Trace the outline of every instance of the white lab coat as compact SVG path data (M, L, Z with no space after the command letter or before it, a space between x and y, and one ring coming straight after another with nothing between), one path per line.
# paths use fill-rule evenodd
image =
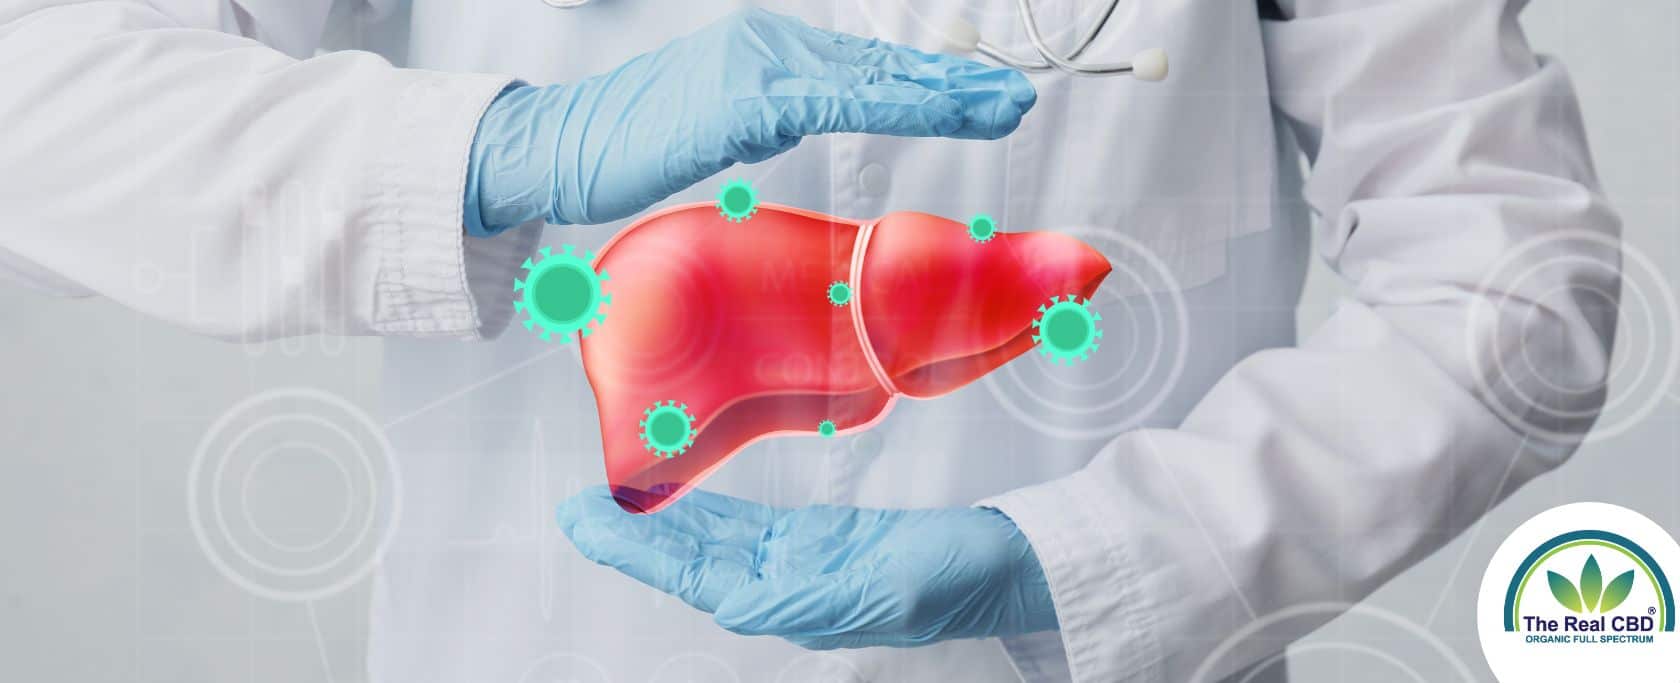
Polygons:
M376 591L371 668L379 680L750 680L1185 680L1219 644L1269 613L1304 602L1357 599L1454 536L1496 500L1569 455L1568 434L1584 431L1600 401L1615 313L1585 291L1617 292L1616 219L1600 195L1563 67L1532 55L1515 21L1522 1L1283 1L1279 22L1238 1L1127 1L1095 53L1113 58L1156 44L1172 53L1173 77L1163 84L1039 75L1040 103L1017 134L1000 143L834 136L733 174L753 179L767 199L860 218L900 209L998 216L1006 229L1066 230L1099 247L1117 266L1097 301L1108 328L1104 349L1071 371L1027 357L942 400L903 403L877 430L836 440L788 439L758 444L722 470L707 487L781 505L995 505L1022 527L1046 568L1062 628L1058 633L900 649L807 653L775 639L730 636L687 607L576 556L552 527L552 504L602 477L593 405L574 356L514 331L493 344L389 343L389 423L408 502ZM330 0L10 0L0 5L0 274L52 293L101 295L202 333L245 340L316 332L421 337L495 337L509 321L513 272L538 241L597 246L617 227L522 228L492 240L463 240L460 211L466 152L478 114L511 77L555 83L604 70L730 9L729 4L604 0L568 13L532 0L383 2L343 6L329 23ZM937 48L946 12L962 11L990 37L1023 48L1010 3L770 2L819 25ZM1317 213L1316 252L1349 281L1352 291L1326 323L1297 344L1292 313L1305 267L1307 208ZM1313 625L1294 619L1267 627L1209 667L1216 678L1260 660ZM371 53L312 54L327 33L422 70L397 69ZM1064 41L1076 18L1067 3L1047 3L1040 21ZM1538 375L1506 376L1519 357L1543 359ZM1304 185L1295 173L1299 150L1314 162ZM672 201L707 197L705 183Z

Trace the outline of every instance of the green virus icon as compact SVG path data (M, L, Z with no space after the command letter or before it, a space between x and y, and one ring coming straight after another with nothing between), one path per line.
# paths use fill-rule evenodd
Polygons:
M1096 323L1102 319L1100 315L1088 307L1089 301L1080 302L1075 295L1069 294L1064 301L1059 297L1052 297L1049 304L1039 306L1037 310L1041 315L1031 324L1039 331L1032 338L1039 346L1039 354L1051 357L1053 362L1068 364L1075 360L1087 360L1090 353L1099 347L1098 340L1104 336Z
M693 445L695 436L694 417L687 413L687 405L665 400L644 410L644 419L639 422L644 449L653 452L658 457L669 459L684 452Z
M592 256L587 250L577 255L572 245L563 245L560 253L556 254L548 247L540 248L538 260L527 259L521 267L530 272L525 280L515 280L514 291L522 296L515 303L515 310L529 316L522 324L529 330L540 330L540 338L546 341L557 335L562 343L569 342L575 332L587 337L595 330L590 323L600 324L605 322L604 308L611 303L611 296L603 291L602 284L610 279L605 272L597 273L590 264Z
M827 438L835 436L837 432L837 427L833 421L825 419L820 422L818 426L818 433L823 437Z
M851 301L853 293L850 285L843 281L836 281L827 286L827 299L835 306L845 306Z
M753 217L759 205L757 193L750 183L742 179L736 179L726 183L718 193L717 204L720 213L725 219L735 223L741 223Z
M973 217L968 224L968 236L978 243L984 243L993 239L997 233L997 227L995 222L989 215L980 214Z

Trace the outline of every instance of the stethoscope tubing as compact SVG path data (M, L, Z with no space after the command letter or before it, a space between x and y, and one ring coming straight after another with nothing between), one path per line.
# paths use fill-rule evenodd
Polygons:
M1001 64L1027 72L1045 72L1057 70L1078 76L1104 76L1134 73L1134 62L1088 63L1078 59L1087 50L1108 26L1120 0L1109 0L1097 20L1086 30L1072 50L1060 56L1050 47L1041 32L1030 0L1016 0L1021 21L1028 39L1038 54L1039 59L1023 59L986 40L976 38L971 46L973 50ZM556 9L575 9L588 4L593 0L540 0L545 4Z
M985 40L978 41L975 47L976 51L1000 63L1023 71L1040 72L1059 70L1078 75L1092 76L1130 73L1134 67L1128 62L1105 64L1087 64L1077 60L1088 49L1107 27L1119 4L1119 0L1110 0L1096 21L1091 24L1071 51L1064 55L1056 55L1042 35L1029 0L1017 0L1018 9L1027 37L1040 57L1038 61L1022 59Z

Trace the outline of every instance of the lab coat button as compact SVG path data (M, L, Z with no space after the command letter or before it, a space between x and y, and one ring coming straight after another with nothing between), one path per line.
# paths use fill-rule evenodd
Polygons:
M862 168L858 175L858 182L859 188L864 195L874 197L885 195L891 183L891 173L885 165L878 163L869 163Z
M854 457L867 461L872 460L883 451L883 438L879 432L869 431L857 435L852 439L849 450Z

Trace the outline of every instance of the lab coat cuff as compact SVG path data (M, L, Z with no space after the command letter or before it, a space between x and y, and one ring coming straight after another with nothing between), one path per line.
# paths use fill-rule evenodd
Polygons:
M1153 626L1156 605L1142 588L1141 573L1118 532L1123 520L1107 519L1090 504L1112 494L1083 471L1065 478L1017 490L977 503L1005 513L1026 536L1046 573L1059 623L1059 640L1054 632L1002 638L1003 645L1024 681L1072 680L1076 682L1161 681L1161 652Z
M534 242L533 230L523 230L505 240L471 245L464 232L464 188L471 145L479 119L490 103L513 79L501 76L444 73L404 69L395 71L386 102L392 103L388 126L374 132L368 167L373 176L365 185L373 193L366 218L375 248L370 324L374 334L426 337L481 338L492 336L507 322L507 314L469 283L474 280L486 282L502 273L511 299L512 269L525 257L512 254Z
M479 325L476 336L481 339L491 339L501 335L513 317L513 281L523 275L522 264L534 254L545 227L543 221L535 220L491 237L469 237L465 239L465 265L469 289Z

